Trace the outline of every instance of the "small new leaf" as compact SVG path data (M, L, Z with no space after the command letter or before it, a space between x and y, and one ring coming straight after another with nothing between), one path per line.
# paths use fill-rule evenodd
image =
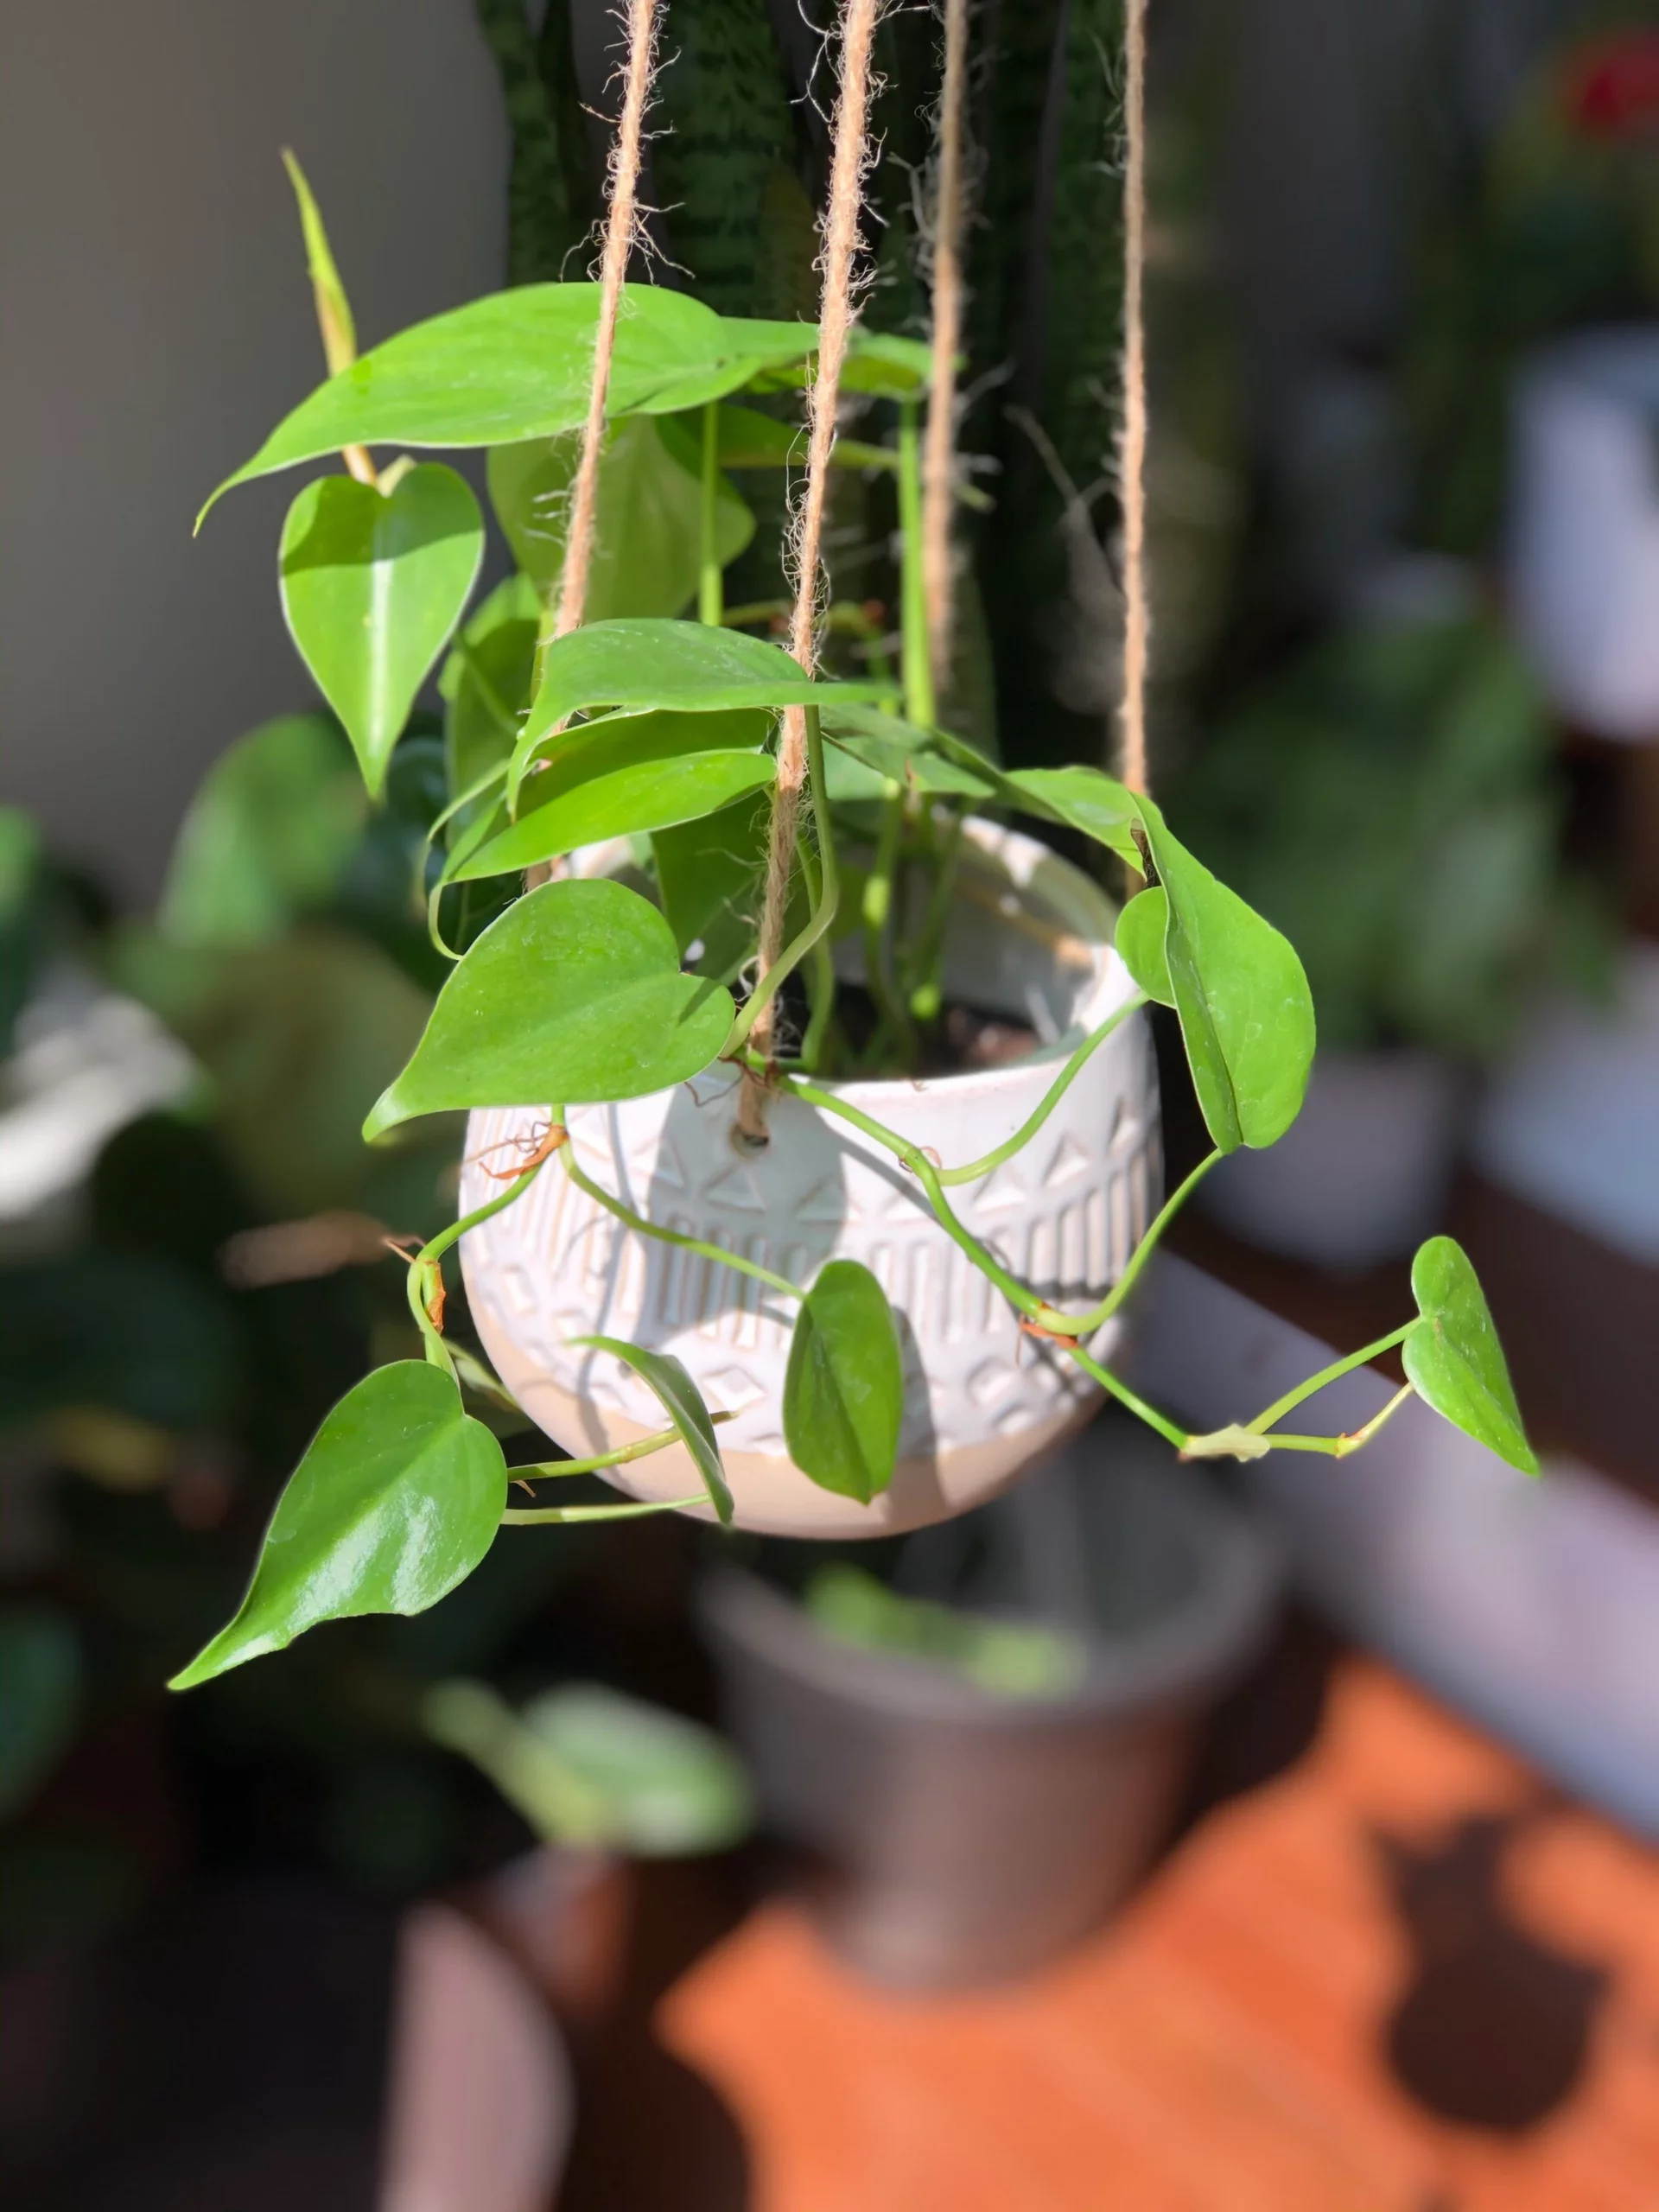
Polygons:
M370 1613L416 1614L435 1605L475 1568L490 1548L505 1505L507 1478L501 1446L488 1427L465 1414L455 1382L434 1365L406 1360L377 1370L353 1388L327 1416L281 1496L264 1540L247 1595L235 1617L170 1683L174 1689L188 1689L257 1656L285 1648L297 1635L323 1621Z
M888 1486L896 1460L904 1398L902 1361L891 1309L874 1276L858 1262L836 1259L824 1266L802 1306L792 1336L783 1395L785 1445L795 1465L821 1487L867 1503Z
M1407 1376L1423 1400L1451 1423L1523 1473L1537 1474L1538 1459L1526 1436L1497 1332L1475 1271L1463 1249L1449 1236L1433 1237L1421 1247L1413 1263L1412 1286L1421 1319L1402 1344L1402 1357Z
M1176 1005L1165 945L1169 908L1166 895L1160 887L1152 887L1139 893L1126 904L1119 917L1114 938L1115 948L1138 988L1153 1001L1173 1007Z

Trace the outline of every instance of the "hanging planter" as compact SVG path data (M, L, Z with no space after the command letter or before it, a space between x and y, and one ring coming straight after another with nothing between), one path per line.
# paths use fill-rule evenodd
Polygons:
M678 1358L721 1425L719 1446L740 1526L776 1535L846 1537L893 1533L959 1512L1000 1491L1088 1415L1101 1391L1072 1361L1034 1335L946 1234L912 1176L868 1135L805 1101L779 1097L763 1150L741 1147L737 1073L718 1067L674 1090L567 1115L572 1158L601 1190L679 1236L805 1283L837 1261L868 1268L902 1321L903 1404L896 1461L887 1485L868 1499L820 1487L791 1461L782 1421L797 1302L702 1252L635 1232L557 1171L463 1242L468 1303L493 1368L537 1425L577 1458L633 1446L662 1428L659 1402L615 1352L569 1340L597 1333ZM933 1077L835 1084L836 1096L949 1160L982 1158L1037 1111L1069 1051L1138 996L1110 945L1115 912L1094 884L1030 837L970 821L954 928L944 944L944 995L1036 1027L1055 1041L1013 1064ZM1156 1078L1143 1018L1125 1021L1087 1061L1032 1144L960 1193L959 1217L1024 1276L1070 1301L1094 1304L1122 1277L1160 1197ZM505 1109L471 1116L461 1210L487 1203L489 1163L531 1151L546 1110ZM620 1467L614 1479L636 1498L681 1499L700 1479L683 1445ZM1096 1358L1111 1359L1123 1325L1116 1313L1087 1340ZM626 847L592 856L601 866L626 860Z
M410 704L446 646L448 800L431 822L427 913L434 947L454 963L416 1050L365 1122L370 1142L432 1114L473 1115L461 1217L408 1258L408 1305L422 1354L375 1369L328 1415L282 1497L241 1610L174 1681L188 1688L342 1614L422 1611L472 1573L501 1531L679 1510L817 1535L877 1533L944 1517L1008 1482L1107 1392L1192 1458L1355 1450L1367 1437L1287 1433L1281 1422L1327 1376L1209 1435L1192 1435L1134 1393L1112 1365L1124 1302L1173 1211L1219 1158L1277 1142L1297 1116L1314 1052L1313 1007L1297 953L1174 836L1146 790L1145 690L1142 6L1128 7L1125 394L1122 469L1126 611L1121 780L1092 766L1003 772L951 731L935 694L950 639L954 220L937 233L935 346L861 330L854 307L877 0L847 0L817 326L722 318L686 294L625 283L656 33L655 0L634 0L600 282L521 286L405 331L361 359L319 216L296 171L331 377L222 488L340 452L348 468L300 492L282 537L282 597L293 638L378 792ZM1533 1464L1478 1284L1458 1248L1438 1239L1417 1258L1417 1316L1338 1369L1401 1343L1411 1389L1521 1465ZM901 666L846 682L823 673L822 552L832 468L887 470L898 489ZM786 558L793 602L726 611L723 572L756 526L726 472L803 464ZM1162 1205L1143 1007L1173 1008L1213 1152ZM470 488L440 462L374 459L384 448L486 448L490 492L521 572L467 616L484 527ZM950 1015L1023 1017L1039 1048L1007 1067L934 1074ZM1012 814L1059 832L1132 880L1122 912L1031 837L987 819ZM575 1455L512 1468L478 1412L493 1402L526 1411ZM494 1374L449 1327L444 1265L461 1246ZM891 445L837 444L842 383L891 410ZM593 1472L634 1494L618 1503L542 1503L536 1486ZM952 0L944 117L964 98L966 15ZM741 400L805 388L803 431ZM789 650L747 630L787 616Z

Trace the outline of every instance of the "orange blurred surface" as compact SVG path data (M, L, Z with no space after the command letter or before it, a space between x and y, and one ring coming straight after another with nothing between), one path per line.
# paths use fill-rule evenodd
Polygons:
M1659 1859L1592 1815L1550 1798L1527 1769L1376 1664L1347 1658L1333 1675L1317 1741L1288 1772L1210 1815L1163 1863L1121 1920L1054 1970L1009 1991L943 2000L885 1994L854 1981L823 1950L797 1907L767 1904L695 1964L662 2000L658 2032L730 2108L748 2158L752 2212L1659 2212Z

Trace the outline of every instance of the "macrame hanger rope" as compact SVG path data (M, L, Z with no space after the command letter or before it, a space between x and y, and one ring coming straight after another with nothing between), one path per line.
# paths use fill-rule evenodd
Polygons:
M1125 90L1126 152L1123 197L1124 280L1122 429L1120 441L1120 497L1122 537L1124 633L1121 734L1121 779L1130 791L1144 794L1147 788L1146 701L1150 635L1146 552L1146 460L1147 439L1147 393L1143 296L1146 248L1146 121L1147 0L1125 0Z
M589 399L569 523L554 636L563 637L582 623L594 542L599 469L604 446L608 383L624 279L639 226L638 199L644 119L656 63L657 0L626 0L625 21L627 43L622 114L608 162L607 221L601 270L601 292Z
M789 650L809 677L817 672L818 609L823 525L842 370L854 314L854 268L862 244L860 226L863 182L872 156L868 133L874 36L883 0L848 0L842 23L829 204L823 226L823 283L817 367L807 404L809 448L806 474L794 526L795 593ZM757 981L775 963L782 947L806 761L805 718L800 709L785 709L773 798ZM739 1125L750 1139L764 1138L766 1095L762 1084L751 1077L744 1084ZM751 1035L755 1050L764 1055L769 1051L775 999L756 1021Z
M963 318L962 240L964 219L968 0L944 0L944 50L932 260L932 363L922 470L922 575L931 666L936 697L944 698L950 658L954 581L951 543L957 370Z

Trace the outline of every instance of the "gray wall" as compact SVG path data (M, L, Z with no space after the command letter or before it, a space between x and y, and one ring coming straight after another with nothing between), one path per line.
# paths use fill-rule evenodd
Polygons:
M276 532L297 479L248 488L222 505L193 543L191 522L202 497L322 374L294 211L278 149L292 144L322 201L364 343L503 282L506 143L493 68L465 0L7 0L0 21L0 793L41 815L60 848L92 863L129 896L154 892L181 807L205 766L239 730L311 696L283 626L274 586Z

